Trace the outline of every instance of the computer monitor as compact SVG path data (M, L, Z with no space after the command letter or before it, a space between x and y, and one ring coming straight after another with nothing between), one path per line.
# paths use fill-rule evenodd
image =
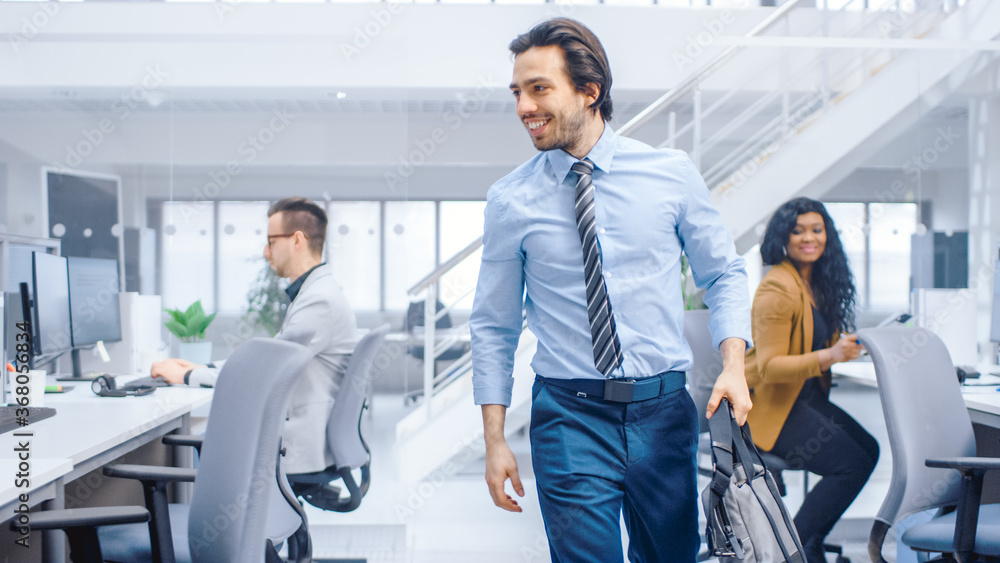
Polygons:
M72 348L72 330L70 312L67 258L39 252L32 252L32 289L28 305L30 317L33 321L32 328L34 344L34 353L33 366L43 364L55 359Z
M84 348L94 345L98 342L113 342L122 340L122 332L119 301L120 285L119 269L117 260L93 258L68 257L69 291L71 311L72 339L74 348Z
M1000 258L995 264L994 276L993 297L991 315L991 321L990 340L994 343L1000 343Z
M68 257L68 263L70 303L73 347L72 356L73 378L84 378L79 350L93 346L100 342L116 342L122 340L122 331L119 300L120 280L118 264L117 260L96 258Z

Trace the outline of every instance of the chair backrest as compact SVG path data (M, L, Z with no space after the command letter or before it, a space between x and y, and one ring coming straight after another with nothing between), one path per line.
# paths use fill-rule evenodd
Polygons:
M347 467L355 469L368 463L370 458L369 450L361 434L360 425L361 415L366 401L370 396L372 389L372 370L377 361L377 354L390 328L390 324L383 324L364 335L357 345L352 355L332 409L327 428L327 437L335 464L339 468Z
M425 301L416 301L409 304L404 329L409 332L415 327L421 327L425 326ZM452 322L450 314L445 313L435 324L435 329L445 329L452 328ZM444 305L439 299L436 303L435 313L439 312L444 309Z
M236 349L224 365L217 381L193 494L188 525L190 551L193 562L239 561L249 563L263 563L265 555L265 538L269 514L278 508L271 505L277 477L277 456L290 392L297 377L301 375L312 356L306 346L281 339L252 338Z
M891 526L906 516L923 510L956 504L959 497L960 478L955 470L927 468L925 459L975 456L975 442L972 425L948 351L938 336L924 328L898 327L860 329L858 336L873 359L892 455L892 473L889 490L875 519Z
M708 432L708 421L705 417L708 402L716 380L722 369L722 355L713 345L712 338L709 328L710 312L707 308L698 310L688 310L684 312L684 336L693 353L693 368L687 372L688 388L699 414L699 432Z

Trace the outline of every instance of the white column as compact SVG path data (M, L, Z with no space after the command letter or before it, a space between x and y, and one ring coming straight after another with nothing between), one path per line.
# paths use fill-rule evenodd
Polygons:
M996 96L1000 89L1000 73L995 65L991 71L986 95L977 96L969 102L969 233L969 257L970 261L969 286L974 292L978 303L977 332L981 361L995 361L994 346L990 341L990 325L993 306L993 275L1000 245L1000 159L995 158L1000 152L1000 97Z

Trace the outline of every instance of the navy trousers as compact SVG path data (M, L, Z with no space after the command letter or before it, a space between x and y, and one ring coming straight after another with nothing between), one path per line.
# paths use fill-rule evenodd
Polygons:
M619 521L623 514L629 537L628 559L633 563L693 563L700 544L697 519L696 453L698 424L694 403L685 389L641 402L623 404L583 396L535 378L530 433L533 468L553 563L614 563L623 561Z

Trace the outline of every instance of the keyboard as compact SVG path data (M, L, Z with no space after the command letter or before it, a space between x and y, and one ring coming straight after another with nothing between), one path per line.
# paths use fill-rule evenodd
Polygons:
M0 406L0 434L11 431L31 423L37 422L55 415L56 409L49 407L31 407L9 406ZM29 411L26 417L17 417L18 409L26 409Z
M131 390L140 388L157 387L162 387L169 386L169 384L164 378L155 378L151 376L146 376L131 381L122 385L121 388L127 390Z

